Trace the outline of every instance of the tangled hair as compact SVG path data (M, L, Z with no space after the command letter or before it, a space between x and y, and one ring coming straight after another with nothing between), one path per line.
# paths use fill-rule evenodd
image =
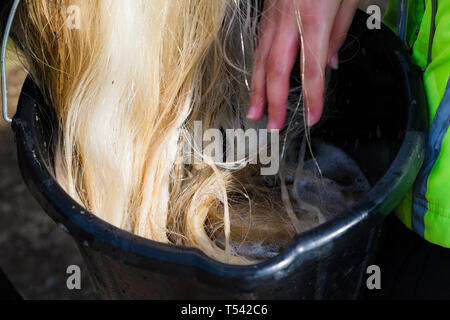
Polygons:
M287 246L295 234L311 227L320 221L320 213L317 208L299 201L291 202L284 178L289 170L298 179L300 170L284 166L278 175L267 177L259 175L260 165L250 164L244 167L235 163L218 165L206 157L201 164L185 164L181 160L186 143L191 144L194 121L202 121L203 129L262 128L266 123L253 124L247 121L245 115L249 100L249 83L259 11L258 1L222 0L135 0L131 1L47 0L23 0L13 27L13 36L26 59L31 74L55 112L59 123L58 139L54 147L55 161L52 170L57 180L69 195L99 217L118 227L155 241L198 248L214 259L231 264L251 264L274 255ZM79 30L68 28L69 7L75 5L81 9ZM284 150L291 141L301 141L301 128L282 136ZM302 122L300 112L290 112L297 122Z

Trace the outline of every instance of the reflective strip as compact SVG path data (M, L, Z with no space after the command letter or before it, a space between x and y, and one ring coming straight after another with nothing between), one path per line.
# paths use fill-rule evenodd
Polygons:
M403 42L405 41L406 27L408 12L407 8L408 6L408 0L399 0L398 5L397 19L398 31L398 35Z
M424 163L418 175L414 184L413 191L412 210L411 214L412 228L420 235L424 238L425 228L425 224L424 220L428 207L426 198L428 181L429 176L439 156L441 149L443 140L446 134L450 124L450 79L449 79L444 95L434 117L429 134Z
M432 55L432 50L436 28L436 24L437 4L437 0L432 0L432 13L430 29L429 45L428 50L427 65L422 70L424 73L428 67L431 63Z

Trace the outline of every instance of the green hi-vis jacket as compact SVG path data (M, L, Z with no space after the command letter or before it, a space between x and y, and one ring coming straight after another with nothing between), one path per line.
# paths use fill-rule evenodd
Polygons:
M390 0L388 9L385 18L385 23L399 36L410 51L414 63L422 68L429 110L429 133L425 161L413 186L395 212L405 225L429 241L444 247L450 248L450 135L449 131L450 113L450 0Z

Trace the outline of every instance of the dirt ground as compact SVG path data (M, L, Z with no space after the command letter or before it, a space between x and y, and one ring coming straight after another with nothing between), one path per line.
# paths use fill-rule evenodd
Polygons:
M4 271L21 294L28 299L96 299L97 297L88 278L87 269L73 240L64 232L46 215L26 189L19 172L13 135L10 126L0 119L0 266ZM10 115L14 114L15 108L25 75L24 69L18 63L8 62L8 91ZM79 265L82 272L82 289L78 291L69 291L66 286L66 270L69 265ZM361 0L361 7L365 8L368 4L379 4L383 9L387 0Z
M91 285L86 268L74 241L53 222L43 211L28 191L22 180L18 167L13 133L10 126L1 119L0 124L0 266L16 288L26 299L95 299L96 295ZM13 115L18 98L25 75L25 71L19 64L9 61L7 71L9 107L10 115ZM82 275L81 290L69 291L65 283L67 279L66 270L69 265L80 265Z

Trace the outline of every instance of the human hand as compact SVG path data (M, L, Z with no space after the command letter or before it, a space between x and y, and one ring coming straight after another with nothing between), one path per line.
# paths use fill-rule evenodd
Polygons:
M325 85L325 70L326 66L337 70L339 64L338 51L344 42L360 0L265 0L262 18L258 27L258 45L253 73L251 99L248 118L255 121L261 119L267 105L269 117L268 130L278 130L283 128L286 117L286 106L290 84L290 75L301 47L301 65L302 87L306 109L307 125L312 126L320 120L323 109Z

